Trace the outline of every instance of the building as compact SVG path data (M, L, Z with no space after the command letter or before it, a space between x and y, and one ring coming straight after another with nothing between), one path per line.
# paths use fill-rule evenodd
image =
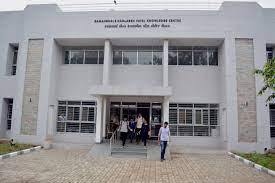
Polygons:
M275 56L275 9L265 9L256 3L248 2L224 2L218 10L189 10L99 11L64 12L56 5L29 5L22 11L0 12L0 112L1 126L0 137L13 138L21 142L43 144L47 141L58 143L88 144L99 143L111 134L115 122L123 118L134 118L137 113L141 113L150 123L152 136L156 136L158 129L163 121L169 121L172 138L172 145L185 146L194 146L202 148L221 148L229 150L262 152L265 147L275 146L275 105L265 103L266 96L256 96L262 85L262 79L253 75L254 68L262 68L267 58Z

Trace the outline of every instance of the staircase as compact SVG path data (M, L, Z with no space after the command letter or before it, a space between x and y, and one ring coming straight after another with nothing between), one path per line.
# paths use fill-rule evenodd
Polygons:
M147 149L144 148L143 145L135 145L131 144L127 145L123 148L116 144L111 150L111 156L120 157L132 157L147 158Z

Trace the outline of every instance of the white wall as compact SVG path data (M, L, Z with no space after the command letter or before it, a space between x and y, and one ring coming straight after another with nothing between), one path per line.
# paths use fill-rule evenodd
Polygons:
M14 136L20 134L22 103L22 99L27 48L28 38L44 38L47 42L43 61L55 61L43 66L42 83L39 125L42 133L47 116L42 113L47 111L49 105L56 105L56 100L91 100L96 99L88 95L89 86L102 84L102 65L65 65L58 63L62 50L52 40L59 38L103 39L121 41L145 39L153 40L191 38L217 38L229 41L224 48L224 58L227 62L226 66L213 67L203 66L169 66L169 85L173 87L173 95L169 100L176 102L209 103L219 103L226 111L224 134L227 134L230 147L242 147L252 150L260 150L270 142L268 123L268 110L265 106L264 97L257 97L257 105L258 145L252 145L238 144L236 130L238 125L235 102L234 65L234 45L233 38L253 38L255 42L255 67L260 68L263 64L266 43L275 44L275 18L275 10L262 8L255 3L225 2L219 11L143 11L73 12L63 12L55 5L40 5L28 6L24 11L0 13L0 70L0 98L14 98L14 120L12 126ZM128 85L161 86L162 80L162 66L119 65L111 67L111 84L116 85ZM126 17L137 18L182 18L182 23L173 25L168 29L115 29L105 29L103 24L94 24L92 19L122 18ZM5 76L9 43L19 43L18 71L16 76ZM256 89L260 89L262 81L256 78Z
M149 65L151 66L145 65L113 65L111 69L111 74L110 78L111 82L112 85L127 86L127 85L134 86L139 87L137 86L144 87L157 86L161 86L162 82L162 65L159 66L155 65Z
M93 85L98 85L102 84L102 79L103 65L66 65L64 64L59 67L58 71L58 75L57 82L58 83L57 90L57 98L60 100L88 100L95 99L88 95L88 93L89 87Z
M214 66L169 66L169 86L171 86L173 94L170 99L170 102L180 102L201 103L220 103L221 94L220 93L221 88L220 85L220 67Z

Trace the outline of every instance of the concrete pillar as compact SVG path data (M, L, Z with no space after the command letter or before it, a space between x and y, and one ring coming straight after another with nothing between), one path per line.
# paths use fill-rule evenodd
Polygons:
M104 139L106 136L106 125L107 115L106 117L107 111L107 99L105 96L103 99L103 120L102 131L102 135Z
M168 87L168 40L164 40L163 45L163 64L162 62L163 66L163 87Z
M48 110L47 131L46 138L43 145L44 148L47 149L51 148L53 142L54 128L54 124L55 124L54 122L56 118L55 119L54 110L54 105L50 105Z
M105 40L104 49L104 56L103 73L103 85L108 85L110 81L110 73L112 62L112 51L111 44L110 40Z
M102 115L103 97L101 96L97 96L97 106L96 121L96 140L95 138L96 143L101 143L102 139Z
M162 106L163 116L163 122L169 122L169 97L164 97Z
M237 100L237 93L236 72L236 66L235 45L235 40L232 34L228 32L224 41L224 55L225 53L224 62L224 69L225 97L225 108L227 125L227 134L228 136L227 141L228 139L227 146L228 150L232 150L238 141L238 121Z

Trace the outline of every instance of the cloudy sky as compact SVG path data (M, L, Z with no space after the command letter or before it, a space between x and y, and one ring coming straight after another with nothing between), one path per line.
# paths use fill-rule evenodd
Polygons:
M0 11L20 10L24 9L24 7L28 4L40 4L51 3L55 3L63 5L70 4L81 4L100 3L113 3L113 0L0 0ZM167 4L167 0L115 0L119 3L132 3L139 2L139 3L146 2L144 3L153 2L157 3L162 2L166 2ZM266 8L275 8L275 0L254 0L255 1L257 2L262 6ZM197 2L195 3L202 2L221 2L224 0L171 0L171 2ZM232 1L247 1L245 0L229 0ZM254 1L253 0L249 0L252 1Z

